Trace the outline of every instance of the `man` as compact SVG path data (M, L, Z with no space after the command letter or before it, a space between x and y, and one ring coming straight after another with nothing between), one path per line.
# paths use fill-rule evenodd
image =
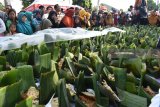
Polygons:
M47 19L49 15L50 11L52 11L54 9L50 6L49 5L46 9L46 13L43 15L42 19Z
M54 11L55 10L57 14L58 21L59 25L61 21L65 14L63 13L62 12L60 7L57 3L54 7Z

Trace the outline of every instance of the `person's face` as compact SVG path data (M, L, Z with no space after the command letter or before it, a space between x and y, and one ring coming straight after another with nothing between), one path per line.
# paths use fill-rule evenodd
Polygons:
M58 5L56 11L59 12L61 11L60 5L59 7Z
M52 8L48 8L47 13L50 13L53 9Z
M36 18L41 18L41 14L39 13L37 13Z
M75 20L75 23L79 23L80 21L77 17Z
M12 32L16 32L16 26L15 25L11 25L10 28L11 33Z
M54 13L52 16L52 19L56 19L57 17Z
M24 16L22 18L22 22L26 22L27 18L28 17Z
M11 6L6 6L6 12L8 12L11 8Z
M9 13L9 18L11 19L15 19L16 16L15 11L14 13L13 11Z

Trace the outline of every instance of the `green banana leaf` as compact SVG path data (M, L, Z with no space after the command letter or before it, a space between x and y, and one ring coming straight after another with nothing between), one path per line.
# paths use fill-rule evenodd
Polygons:
M143 97L138 96L130 93L117 88L118 95L121 100L121 104L124 106L129 107L147 107L147 99Z
M6 66L6 56L0 56L0 65L2 65L1 69L2 68L2 70L0 70L0 71L4 70L5 70Z
M10 50L10 52L9 50L6 56L7 60L7 63L8 61L10 65L14 67L15 67L18 61L18 59L16 55L16 52L14 50Z
M57 61L60 55L59 56L60 52L60 48L58 47L54 47L53 54L53 60L56 61Z
M75 78L69 69L66 69L62 70L62 68L59 72L60 79L61 78L65 78L66 82L69 83L74 83L75 79Z
M85 56L83 56L81 60L80 59L79 63L82 64L86 65L91 66L91 62L90 59Z
M82 64L81 64L74 62L75 68L76 66L77 71L84 71L85 75L90 75L94 73L93 69L90 67L86 65Z
M117 87L123 90L125 89L126 85L127 76L126 69L124 68L111 67L115 77L115 82Z
M47 104L50 99L51 99L52 95L56 92L56 88L59 80L58 75L56 71L53 72L41 73L40 84L40 90L39 103L42 104Z
M101 104L100 93L100 91L98 87L97 86L97 74L93 74L92 78L93 84L93 88L95 93L96 101L97 104Z
M124 65L127 67L128 71L132 71L132 72L136 77L140 77L141 75L142 64L142 60L139 58L131 58L133 59L129 59L125 61L124 60Z
M66 62L68 66L71 71L72 75L75 77L78 75L76 71L76 69L73 62L69 57L65 57Z
M145 84L150 86L151 88L158 92L158 91L160 87L160 82L158 80L151 76L147 74L146 74L144 78Z
M15 104L21 100L21 94L20 94L22 90L21 91L21 87L22 83L23 85L22 80L19 81L13 84L0 88L0 107L15 107Z
M20 78L18 79L22 79L22 84L23 82L22 86L21 84L22 90L26 91L29 87L34 86L35 87L36 86L34 81L33 70L32 66L28 65L23 65L25 66L21 66L16 69L18 69L18 73L17 74L19 75L16 75Z
M20 101L22 102L17 103L15 107L32 107L32 99L33 98L30 97L26 98L27 99Z
M51 53L47 53L47 54L40 55L40 61L41 73L43 73L51 71Z
M75 85L77 90L76 91L78 95L82 92L84 91L85 80L84 79L84 72L79 72L79 74L77 78L76 77Z
M38 46L38 47L40 55L46 54L49 53L49 50L44 42L43 42L39 45Z
M130 82L126 82L126 91L133 94L137 94L137 91L135 83Z
M70 107L70 105L67 95L66 84L65 79L60 79L58 83L57 89L58 95L59 107Z

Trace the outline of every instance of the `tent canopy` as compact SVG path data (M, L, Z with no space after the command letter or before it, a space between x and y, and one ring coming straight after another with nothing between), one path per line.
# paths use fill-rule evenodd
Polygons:
M76 8L74 7L83 8L77 5L72 5L65 1L58 1L58 2L54 0L35 0L31 5L24 9L24 10L29 11L35 11L33 10L38 9L39 6L42 5L46 7L49 6L53 6L57 4L59 4L61 7L62 8L65 10L70 7Z

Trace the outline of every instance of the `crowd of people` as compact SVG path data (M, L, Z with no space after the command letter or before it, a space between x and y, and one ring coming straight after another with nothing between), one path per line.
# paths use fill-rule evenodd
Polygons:
M129 12L123 12L123 10L118 11L116 10L111 11L113 12L108 12L100 10L101 11L92 11L89 9L84 9L74 8L70 7L64 12L58 4L53 7L49 5L46 9L43 5L38 7L40 8L33 11L34 12L22 11L17 14L15 10L9 5L6 6L5 11L0 11L0 36L15 35L13 34L19 33L23 33L27 35L30 35L37 31L46 29L51 28L62 28L67 27L74 28L79 27L92 29L96 27L117 26L121 25L146 24L157 25L160 21L160 19L158 15L155 11L152 11L149 16L147 12L142 9L138 12L137 12L135 7L131 6L130 7L128 11Z

